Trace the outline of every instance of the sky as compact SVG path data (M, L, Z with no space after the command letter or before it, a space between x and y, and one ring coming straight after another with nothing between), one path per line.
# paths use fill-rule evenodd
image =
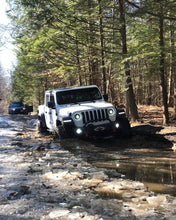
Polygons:
M5 45L1 47L0 48L0 65L4 70L5 75L9 75L9 73L13 68L16 62L16 58L15 54L13 50L14 49L14 45L10 42L12 42L11 36L10 38L10 33L7 31L1 31L0 36L2 41L3 40L5 43ZM3 26L8 26L10 22L7 16L6 15L7 6L6 0L0 0L1 5L0 8L0 26L5 25Z

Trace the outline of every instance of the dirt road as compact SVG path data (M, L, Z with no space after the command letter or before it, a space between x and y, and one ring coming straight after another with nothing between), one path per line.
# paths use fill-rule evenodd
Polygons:
M64 220L80 219L89 220L104 220L112 219L116 220L133 219L176 219L175 177L175 173L176 156L174 148L174 136L175 132L174 128L165 128L150 126L136 126L133 130L133 137L129 140L86 141L71 139L60 141L54 138L50 135L42 136L36 133L35 126L36 120L28 116L8 116L0 115L0 219L9 220L13 219L18 220L32 219L39 220L59 219Z

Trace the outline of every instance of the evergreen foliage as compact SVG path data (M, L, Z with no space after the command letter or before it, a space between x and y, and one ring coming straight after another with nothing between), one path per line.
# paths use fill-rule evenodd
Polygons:
M31 102L42 103L43 93L46 89L70 86L95 84L99 86L104 93L108 93L111 101L118 105L125 103L126 98L125 93L128 89L126 82L128 77L124 72L130 70L131 84L133 88L137 104L141 104L174 105L174 79L176 78L175 67L175 50L174 46L175 38L176 18L175 14L176 4L175 0L123 0L125 7L126 36L127 52L124 57L122 49L122 40L121 29L122 25L120 17L119 0L43 0L7 0L10 7L8 14L14 25L13 35L17 49L18 63L13 75L13 91L15 95L26 101ZM160 89L160 83L164 90L165 96L170 95L168 102L164 99ZM163 25L161 34L161 20ZM163 40L161 44L161 35L162 33ZM165 85L161 84L164 79Z

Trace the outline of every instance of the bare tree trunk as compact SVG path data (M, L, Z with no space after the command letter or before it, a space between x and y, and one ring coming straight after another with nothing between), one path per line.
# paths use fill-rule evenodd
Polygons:
M148 84L147 98L147 105L151 105L152 103L152 84L150 81Z
M82 80L81 73L80 60L79 47L77 39L76 40L76 52L77 66L78 76L78 80L79 86L82 86Z
M91 14L91 10L89 12L89 18L88 25L89 31L88 42L89 46L88 51L89 56L88 60L89 66L89 84L95 84L99 86L101 85L100 81L100 77L98 71L98 66L97 51L94 47L93 45L95 45L97 41L94 34L95 32L94 22L93 18ZM93 0L88 0L88 6L90 10L92 8L93 2Z
M175 120L176 117L176 76L175 74L174 81L174 115L173 116Z
M175 54L174 56L175 48L174 50L175 45L174 34L174 22L172 21L170 21L170 49L171 47L170 54L170 62L169 77L168 88L169 86L168 91L168 105L173 107L174 105L174 77L175 67L174 62L175 58L174 60Z
M160 55L160 76L162 92L163 106L163 124L168 124L169 120L168 103L167 86L165 74L165 70L164 66L165 62L164 43L164 32L163 28L164 24L163 11L163 6L161 1L160 3L160 9L159 26L159 37Z
M143 77L141 73L139 73L139 80L137 90L137 98L138 96L137 104L143 104L144 98L144 89L142 83Z
M135 100L134 94L133 87L131 79L131 75L130 70L129 61L125 61L124 67L125 71L126 81L126 90L127 88L126 95L126 109L129 110L131 117L132 121L135 121L139 119L137 108L137 106ZM125 5L124 0L119 0L119 5L120 19L121 27L120 31L122 42L122 53L124 58L126 58L128 53L127 48L126 31L126 27L125 10ZM128 112L127 113L128 115Z
M173 72L174 74L173 70L174 68L172 62L172 54L170 54L170 59L169 57L170 61L169 73L168 84L168 106L173 107L174 101L174 96L173 98L174 94L174 80L173 76L174 78Z
M99 8L99 14L100 30L100 38L101 54L101 61L102 77L103 92L105 95L107 91L106 86L106 74L105 59L104 43L103 22L102 15L102 11L101 0L98 0Z

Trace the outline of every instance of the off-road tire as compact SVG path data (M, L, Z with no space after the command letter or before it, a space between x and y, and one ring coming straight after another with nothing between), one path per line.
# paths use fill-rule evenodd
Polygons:
M42 122L39 118L37 122L37 127L36 128L38 133L43 133L47 132L47 127L44 127Z
M116 136L115 134L116 137L130 138L132 135L130 124L127 118L119 118L121 117L117 118L117 123L118 121L120 125L116 132Z
M60 125L58 127L58 131L57 131L59 138L59 139L63 139L67 137L68 137L68 135L64 126Z

